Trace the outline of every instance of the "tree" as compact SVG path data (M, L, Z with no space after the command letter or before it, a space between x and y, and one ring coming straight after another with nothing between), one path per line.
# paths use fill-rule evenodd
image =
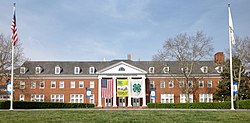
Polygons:
M191 80L192 79L191 74L194 66L196 62L207 58L207 57L212 55L213 48L211 43L212 39L211 37L207 37L202 31L198 31L195 35L187 35L186 33L182 33L178 35L174 38L170 38L168 39L164 42L162 50L160 50L157 54L153 56L153 60L158 61L174 60L179 62L182 69L182 75L184 76L185 80L185 87L183 88L186 96L187 102L189 102L189 93L191 92L192 86L190 86L189 80Z
M0 81L2 84L6 82L8 80L10 73L11 66L12 54L12 43L11 38L12 37L8 36L7 37L2 34L0 36ZM21 65L26 59L24 56L22 45L20 42L18 42L15 47L14 60L14 67L17 67Z

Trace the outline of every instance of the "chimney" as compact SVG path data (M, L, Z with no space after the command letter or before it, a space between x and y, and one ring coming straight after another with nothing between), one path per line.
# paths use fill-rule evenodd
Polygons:
M218 64L223 64L224 60L224 53L222 52L217 52L214 56L214 62Z
M130 60L131 60L131 56L130 52L127 56L127 59Z

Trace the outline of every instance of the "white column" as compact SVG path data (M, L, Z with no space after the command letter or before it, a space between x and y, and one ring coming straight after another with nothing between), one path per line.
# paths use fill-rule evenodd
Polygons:
M111 78L113 79L113 107L117 107L116 100L116 77Z
M102 103L101 90L101 79L103 78L99 77L98 78L98 106L96 107L102 108Z
M131 87L130 83L131 81L131 77L128 77L128 107L132 107L131 102Z
M145 79L147 78L143 77L142 78L142 88L143 102L142 107L146 107L147 106L146 103L146 88L145 84L146 86Z

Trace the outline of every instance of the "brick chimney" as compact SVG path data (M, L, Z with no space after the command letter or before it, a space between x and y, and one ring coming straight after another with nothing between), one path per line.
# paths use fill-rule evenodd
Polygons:
M224 60L224 53L222 52L217 52L214 56L214 62L218 64L223 64Z
M127 59L130 60L131 60L131 56L130 52L127 56Z

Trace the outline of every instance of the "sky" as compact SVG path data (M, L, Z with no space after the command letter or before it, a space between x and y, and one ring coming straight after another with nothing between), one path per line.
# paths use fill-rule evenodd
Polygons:
M153 55L157 53L162 47L165 40L172 38L181 33L186 33L193 36L197 31L203 31L209 37L213 38L212 42L214 49L214 53L219 52L224 52L229 48L228 33L228 0L0 0L0 32L6 36L11 35L11 21L13 13L13 2L16 2L16 17L19 41L22 45L25 56L31 60L40 61L100 61L105 60L110 61L116 59L127 59L127 54L131 54L134 61L140 60L147 61L151 60ZM250 36L250 0L230 0L234 26L236 36L243 37Z

